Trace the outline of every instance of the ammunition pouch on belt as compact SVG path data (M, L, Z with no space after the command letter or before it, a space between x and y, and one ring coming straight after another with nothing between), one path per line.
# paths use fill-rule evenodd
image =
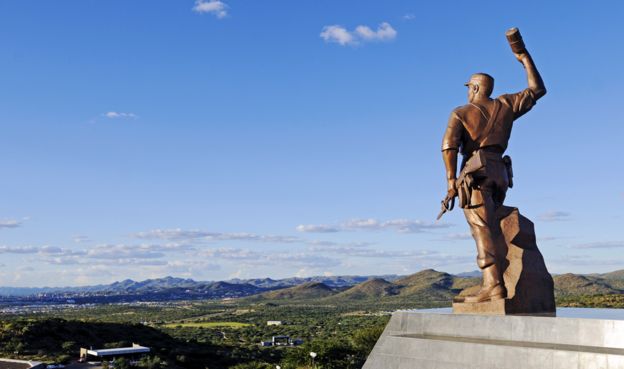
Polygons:
M465 163L457 180L457 189L459 200L459 204L461 208L469 207L472 195L472 191L476 186L474 175L475 173L485 167L486 161L486 156L484 152L477 149Z
M464 180L457 184L457 190L459 201L459 206L462 208L466 208L470 203L472 192L472 187L469 183L473 183L472 176L467 175Z

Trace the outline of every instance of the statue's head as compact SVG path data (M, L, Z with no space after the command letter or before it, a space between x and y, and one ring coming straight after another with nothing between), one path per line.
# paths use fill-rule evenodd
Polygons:
M472 75L469 81L464 85L468 87L468 100L471 102L476 99L483 98L489 98L493 90L494 84L494 78L487 74L483 73L477 73Z

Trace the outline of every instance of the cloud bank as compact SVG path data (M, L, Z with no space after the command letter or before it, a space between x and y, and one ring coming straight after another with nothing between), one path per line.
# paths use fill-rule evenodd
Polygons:
M112 119L135 119L139 117L135 114L130 112L122 112L111 111L107 112L102 114L102 115L107 118Z
M10 219L8 220L0 220L0 229L4 229L17 228L21 226L22 224L22 222L17 220Z
M545 222L550 222L565 221L569 220L571 215L569 212L561 211L550 211L539 215L538 219Z
M307 224L301 224L296 227L297 231L309 233L326 233L346 231L379 231L390 230L402 233L418 233L434 229L450 228L451 224L441 223L430 223L418 220L401 219L397 219L382 221L370 218L368 219L352 219L335 225L319 224L321 225Z

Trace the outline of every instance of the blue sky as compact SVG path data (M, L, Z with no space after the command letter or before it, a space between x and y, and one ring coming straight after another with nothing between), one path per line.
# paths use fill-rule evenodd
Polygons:
M461 212L455 211L434 223L446 187L439 146L449 112L466 101L464 82L472 72L488 72L496 78L495 94L515 92L527 87L524 72L507 45L504 33L511 26L519 27L550 92L529 114L517 121L508 152L514 160L516 179L507 201L535 222L541 249L552 272L601 272L624 268L622 144L621 90L624 84L621 18L624 6L618 1L515 2L309 1L105 1L76 1L0 2L0 169L0 285L29 286L106 283L125 278L141 279L171 275L204 280L344 274L408 274L429 267L451 272L475 270L474 246Z

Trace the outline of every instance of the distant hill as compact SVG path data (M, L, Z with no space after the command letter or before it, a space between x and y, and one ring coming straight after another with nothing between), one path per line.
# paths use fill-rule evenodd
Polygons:
M604 279L611 280L624 280L624 268L623 270L619 270L607 273L602 274L598 274L598 276Z
M300 285L283 289L262 293L259 297L264 299L275 300L287 299L290 300L313 299L317 299L329 296L334 294L337 292L330 287L320 282L309 282Z
M326 276L304 277L295 277L276 280L270 278L254 279L234 279L227 281L231 283L238 283L249 284L263 288L281 288L295 286L311 282L318 282L334 288L339 287L350 287L366 281L372 278L379 278L391 281L400 277L396 275L383 275L379 276Z
M442 301L449 300L460 291L454 287L456 280L462 278L455 277L447 273L436 271L431 269L427 269L409 276L399 279L394 282L402 287L401 292L401 296L410 296L437 301Z
M169 276L164 278L154 279L149 279L139 282L128 279L118 282L113 283L103 287L99 290L105 292L124 293L156 292L174 288L193 288L202 282L197 282L191 279L174 278L174 277Z
M431 269L427 269L411 275L395 280L394 283L407 288L412 291L415 291L432 288L439 289L447 289L451 287L453 283L453 276L447 273L441 272Z
M386 303L412 302L417 306L427 302L447 302L463 288L472 286L479 283L479 279L455 277L449 274L431 269L427 269L414 274L399 278L391 282L378 278L369 280L328 298L324 301L336 303L343 301L352 301Z
M337 294L332 298L338 300L361 300L391 296L399 294L400 286L380 278L374 278L352 287L347 290Z
M458 273L459 274L455 274L456 277L469 278L477 278L481 277L482 273L480 270L474 270L474 271Z
M579 295L619 294L623 292L621 290L613 287L609 284L608 280L598 277L579 275L568 273L553 277L555 284L555 292L558 296Z

